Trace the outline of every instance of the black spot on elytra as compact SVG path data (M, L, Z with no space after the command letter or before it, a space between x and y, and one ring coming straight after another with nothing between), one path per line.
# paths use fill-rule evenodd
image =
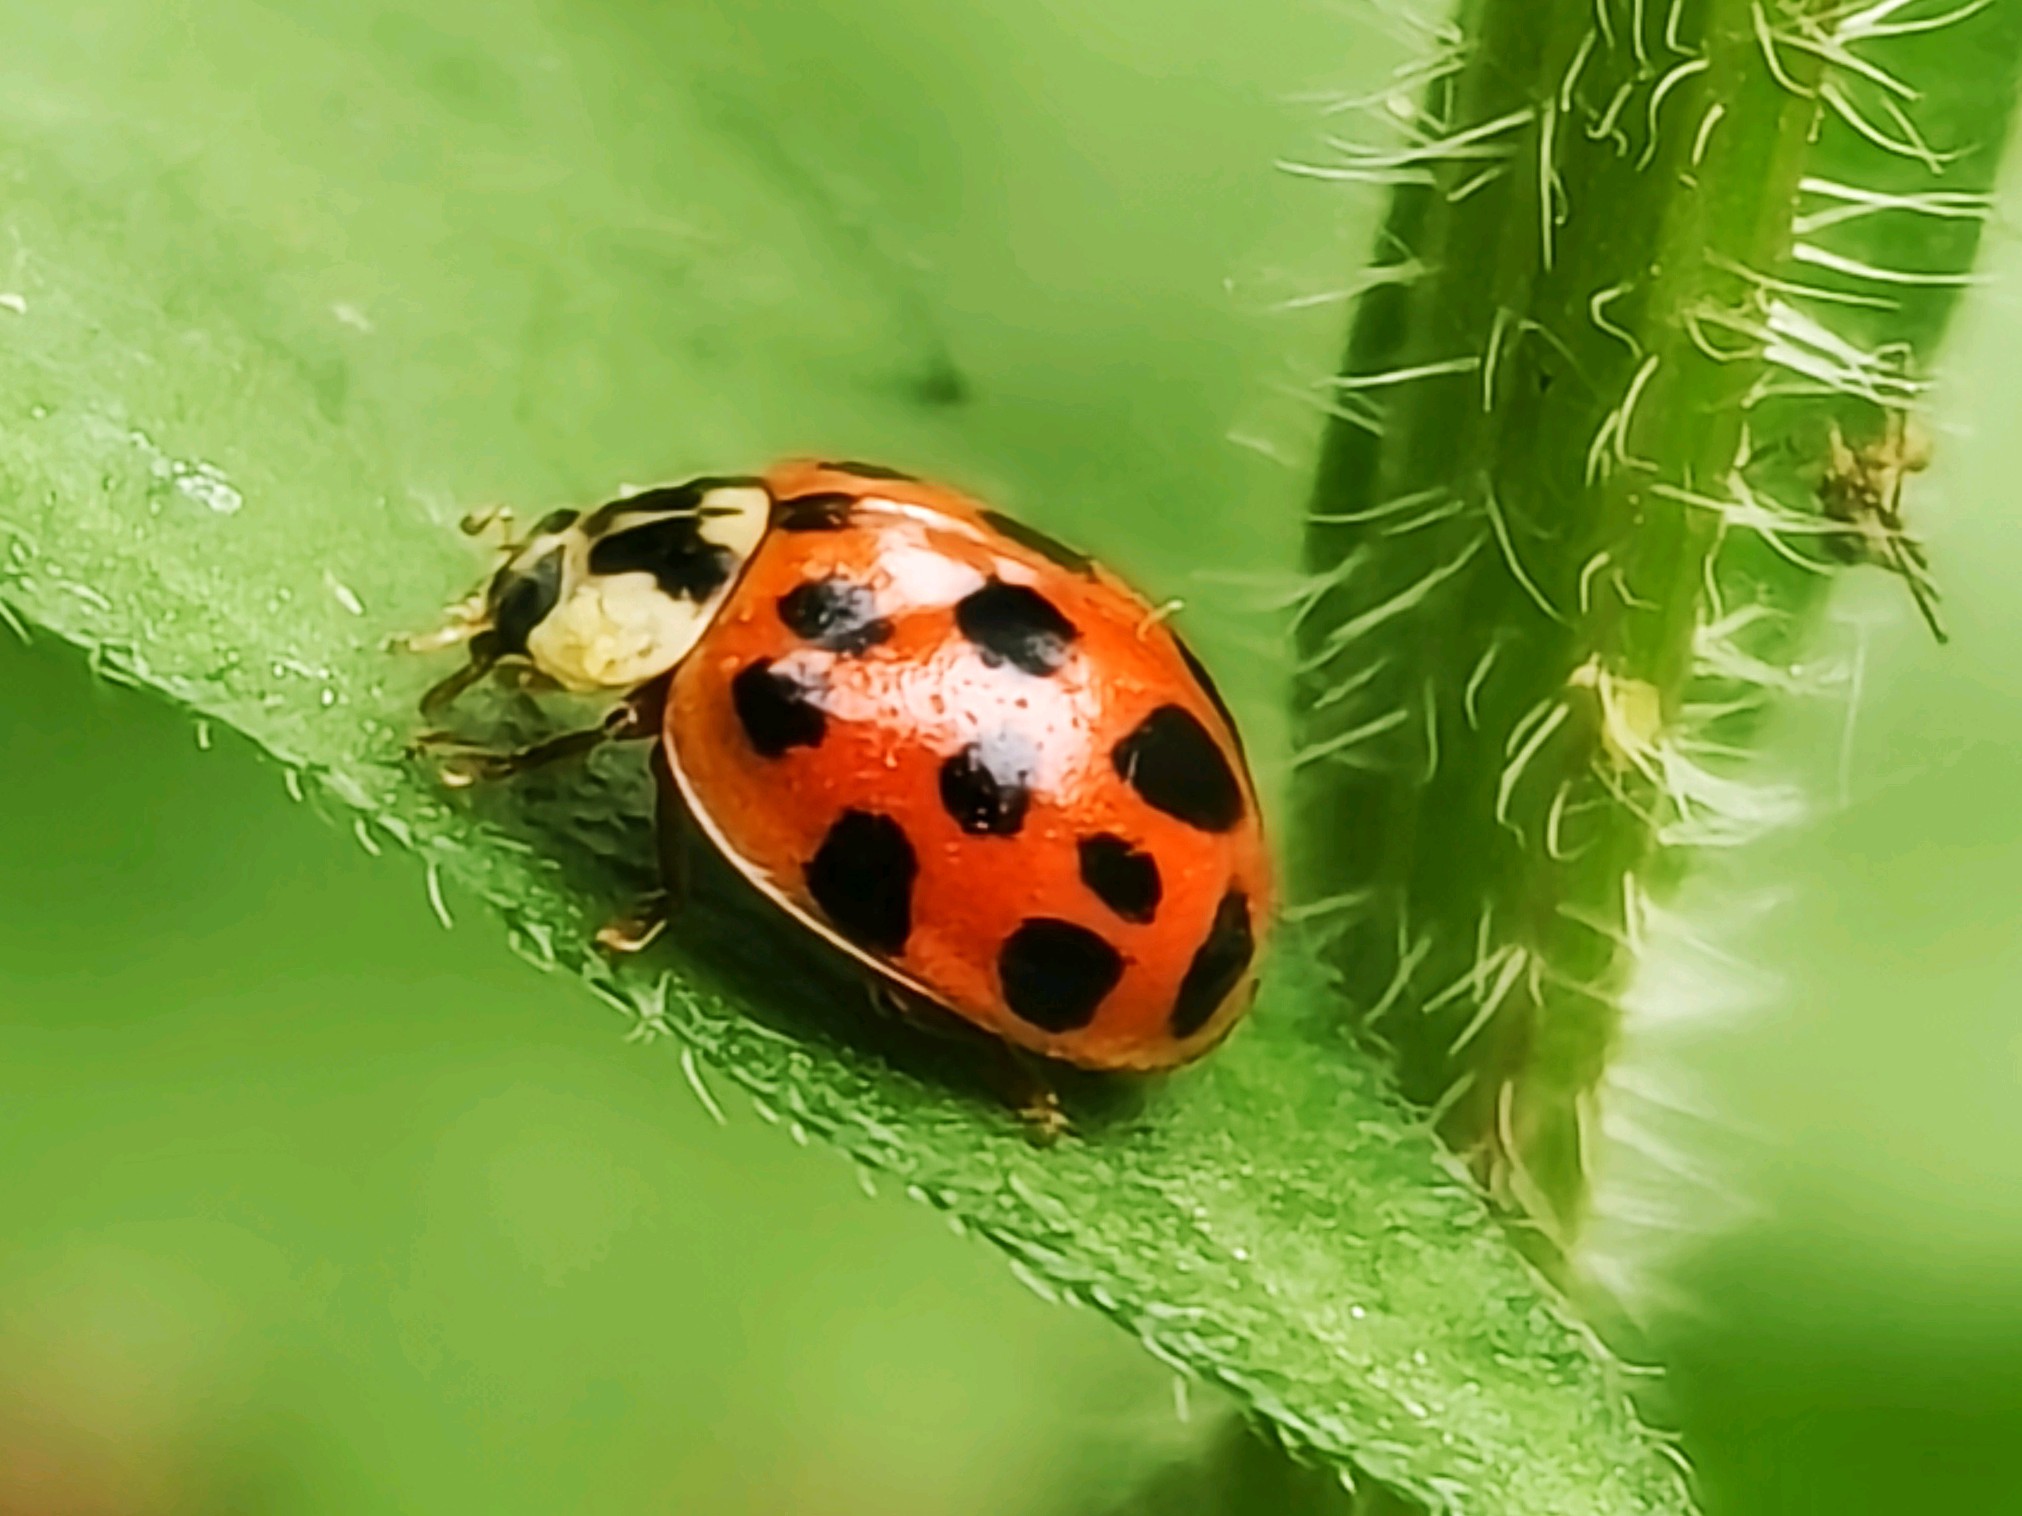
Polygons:
M662 591L672 597L702 604L725 585L737 568L737 557L728 549L702 537L703 518L692 513L659 517L594 539L590 548L589 565L592 574L613 575L637 572L650 573ZM658 509L640 496L624 502L627 509Z
M806 866L805 877L809 895L839 933L858 946L889 957L900 954L910 934L912 889L917 870L917 856L899 824L887 816L851 809L839 816Z
M1029 804L1036 757L1030 743L1012 733L999 731L971 744L943 762L938 782L943 806L964 832L973 835L1013 836L1021 830Z
M889 621L876 615L873 593L866 587L836 575L801 584L780 598L777 607L782 622L799 638L838 653L856 655L889 639L893 630Z
M1155 859L1148 853L1134 848L1126 839L1112 834L1101 834L1080 840L1078 847L1080 877L1086 886L1122 919L1141 924L1152 922L1162 897L1162 881Z
M856 497L844 492L822 492L803 495L775 502L772 514L772 524L787 532L820 532L840 530L848 525Z
M745 668L731 680L730 691L735 714L752 748L764 758L778 758L794 747L819 745L826 731L826 717L816 700L819 690L804 677L776 667L768 660L761 660Z
M1077 635L1075 628L1049 600L1029 587L1013 585L994 579L956 603L955 620L964 637L980 650L986 662L994 665L1008 663L1030 674L1041 676L1055 673L1067 659L1069 647Z
M1093 558L1065 545L1049 535L1007 514L995 510L987 509L981 512L983 519L1001 535L1073 573L1086 574L1092 570Z
M559 602L563 567L563 551L556 546L528 565L508 567L496 576L489 590L494 635L490 648L496 655L525 654L531 633Z
M564 531L575 524L579 518L580 513L574 510L565 508L552 511L541 519L535 526L531 535L537 537Z
M1092 1022L1100 1005L1122 977L1124 963L1117 951L1097 934L1073 923L1050 918L1031 918L1022 923L1003 944L998 959L999 978L1007 1006L1024 1021L1056 1035L1077 1030Z
M1240 784L1224 753L1198 719L1178 705L1164 705L1153 711L1112 751L1112 762L1118 774L1151 806L1203 831L1227 832L1243 818L1245 803Z
M917 476L885 465L850 460L846 461L826 461L820 464L820 468L848 473L865 478L898 481L916 481Z
M1207 1023L1248 971L1255 949L1248 896L1233 888L1223 897L1204 940L1195 953L1177 995L1170 1022L1174 1036L1182 1040L1195 1034Z
M1209 672L1185 641L1175 636L1175 645L1198 686L1220 716L1240 747L1240 735L1237 731L1234 717Z

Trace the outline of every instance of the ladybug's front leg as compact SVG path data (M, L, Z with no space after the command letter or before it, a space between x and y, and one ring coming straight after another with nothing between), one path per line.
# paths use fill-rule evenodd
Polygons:
M635 692L614 709L596 727L564 733L521 749L491 750L446 731L426 731L414 739L409 752L439 755L441 781L454 788L466 788L479 783L494 782L589 753L610 742L643 739L658 736L665 699L664 680L657 680Z
M453 788L467 788L480 783L499 781L562 761L584 755L609 742L633 735L623 730L622 706L609 721L594 728L569 732L520 749L490 750L446 732L432 731L421 734L412 745L412 751L440 757L439 775L443 783Z
M659 937L687 897L689 880L688 813L670 769L664 742L653 749L651 764L657 795L655 829L661 888L641 899L631 911L604 926L596 935L597 945L612 953L629 954L641 951Z

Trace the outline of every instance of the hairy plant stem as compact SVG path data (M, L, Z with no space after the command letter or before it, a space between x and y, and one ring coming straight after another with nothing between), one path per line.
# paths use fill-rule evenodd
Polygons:
M1911 353L1934 338L1944 311L1931 300L1876 312L1875 277L1824 267L1802 239L1820 165L1864 133L1874 97L1899 93L1870 60L1899 36L1828 0L1468 1L1447 66L1434 68L1402 148L1353 149L1314 174L1395 185L1379 258L1396 272L1359 305L1312 496L1298 634L1295 880L1351 1007L1395 1053L1404 1083L1554 1266L1577 1239L1587 1203L1595 1092L1620 1032L1622 998L1650 912L1702 844L1732 842L1776 817L1777 807L1721 772L1727 746L1779 679L1762 658L1792 648L1850 529L1819 512L1833 427L1868 442L1916 392ZM2014 94L2009 76L1974 123L1997 138ZM1978 13L1932 14L1916 33L1969 30ZM1945 248L1955 271L1971 263L1977 221ZM1864 318L1843 353L1832 334L1849 308ZM1924 297L1959 283L1947 272L1912 282Z

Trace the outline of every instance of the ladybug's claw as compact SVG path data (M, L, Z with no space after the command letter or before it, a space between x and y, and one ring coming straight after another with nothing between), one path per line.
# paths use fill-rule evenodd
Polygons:
M485 594L479 592L449 607L440 626L427 632L392 636L386 644L391 651L424 654L467 643L490 626L490 610Z
M1015 1110L1027 1136L1036 1146L1050 1147L1072 1131L1072 1125L1063 1108L1056 1093L1049 1088L1039 1087Z
M516 755L473 750L444 758L438 768L438 777L446 787L456 789L470 788L483 783L495 782L509 777L519 770L513 760Z
M671 897L663 893L647 897L631 912L608 923L597 932L595 939L597 946L607 952L623 955L635 954L650 946L666 929L672 909Z
M1010 1044L1002 1044L1006 1102L1018 1118L1028 1139L1037 1146L1050 1147L1072 1131L1072 1125L1056 1091L1037 1062Z

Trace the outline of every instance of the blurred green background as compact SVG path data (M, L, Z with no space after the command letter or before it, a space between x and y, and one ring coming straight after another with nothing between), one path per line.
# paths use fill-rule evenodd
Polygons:
M372 860L231 740L202 752L186 717L94 682L74 654L0 642L0 1471L3 1516L112 1512L1086 1512L1189 1444L1164 1372L1103 1323L1032 1298L993 1256L896 1196L869 1200L833 1155L799 1149L735 1102L719 1128L685 1087L670 1049L635 1045L586 996L515 961L467 904L444 934L408 863ZM1186 593L1209 655L1228 668L1273 636L1262 593L1238 581L1289 562L1310 408L1282 393L1324 373L1342 326L1338 289L1365 258L1373 205L1273 171L1322 130L1316 96L1372 89L1404 51L1360 9L1133 0L954 8L914 1L376 8L346 36L450 120L512 111L494 56L593 98L601 59L663 49L669 90L690 90L818 214L806 233L872 285L908 342L885 387L748 364L725 408L751 417L725 452L806 441L947 469L1023 501L1098 501L1080 535L1158 589ZM1949 593L1956 644L1937 650L1880 574L1850 582L1834 646L1865 649L1857 720L1829 699L1793 708L1763 768L1801 783L1821 814L1700 883L1692 913L1725 952L1734 1010L1639 1027L1629 1078L1705 1115L1668 1124L1685 1159L1650 1333L1714 1512L2022 1511L2008 1455L2022 1440L2022 1040L2015 1011L2022 980L2022 610L2007 584L2022 562L2010 480L2022 463L2006 378L2022 342L2022 251L2005 232L1955 357L1936 470L1913 499ZM340 151L256 84L266 34L179 12L158 38L95 32L88 6L12 48L7 70L70 69L51 98L89 99L95 59L145 47L159 63L145 101L197 137L268 132L274 161ZM381 307L424 298L422 255L375 269ZM1235 675L1237 700L1267 728L1276 690ZM579 305L586 355L619 311ZM778 319L823 310L823 290L788 291ZM613 424L567 411L530 416L532 430ZM475 382L451 428L495 401Z

